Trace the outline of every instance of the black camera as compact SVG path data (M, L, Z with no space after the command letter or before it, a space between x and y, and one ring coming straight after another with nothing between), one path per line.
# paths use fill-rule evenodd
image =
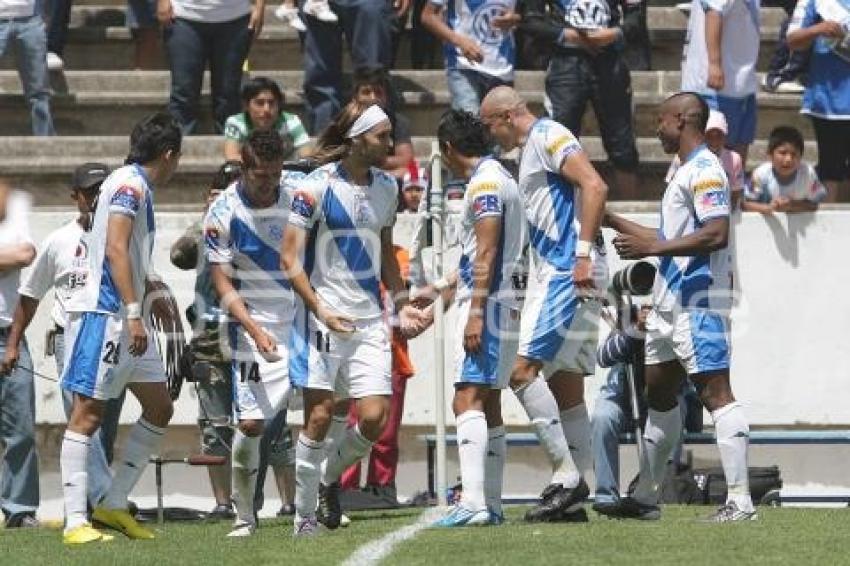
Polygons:
M630 264L614 274L612 278L611 287L615 295L621 295L624 293L628 293L633 296L642 296L650 294L652 290L657 270L653 264L647 261L641 260Z

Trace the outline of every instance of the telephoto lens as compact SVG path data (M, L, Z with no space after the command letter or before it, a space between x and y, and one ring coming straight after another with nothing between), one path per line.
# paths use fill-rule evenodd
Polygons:
M620 295L624 293L628 293L634 296L642 296L650 294L652 290L656 273L656 267L648 261L641 260L630 264L614 274L611 285L614 293Z

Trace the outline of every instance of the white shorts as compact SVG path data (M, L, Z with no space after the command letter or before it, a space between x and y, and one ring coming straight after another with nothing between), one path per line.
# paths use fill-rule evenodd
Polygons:
M691 309L681 312L659 311L654 310L648 315L646 323L645 365L654 365L678 359L689 375L726 369L730 367L729 324L725 317L715 312L703 309Z
M128 383L165 382L167 377L151 330L147 327L148 343L146 351L139 357L130 355L128 351L129 341L125 320L122 315L90 312L80 313L69 313L69 319L65 329L65 349L64 372L61 378L62 387L66 390L99 400L113 399L121 395Z
M392 394L391 368L391 351L389 330L386 322L383 318L355 321L355 330L352 334L344 335L329 331L326 326L310 313L305 320L296 323L291 344L292 356L290 367L290 377L293 385L299 388L317 389L335 391L338 397L358 399L375 395L388 396Z
M271 360L259 353L255 343L241 325L231 322L229 328L232 352L233 409L237 420L258 420L271 419L287 406L291 390L289 376L289 345L291 330L291 324L276 327L264 327L266 331L273 336L277 344L277 360Z
M481 345L481 349L478 354L468 354L464 348L464 331L472 300L466 299L456 304L457 311L455 340L456 344L455 357L455 385L462 384L485 385L492 389L503 389L507 387L517 351L520 313L518 309L509 307L494 301L487 301Z
M571 274L557 273L545 268L541 273L530 273L522 315L518 354L525 358L543 363L542 371L547 378L560 370L589 376L595 371L599 316L601 305L596 300L582 301L578 298Z

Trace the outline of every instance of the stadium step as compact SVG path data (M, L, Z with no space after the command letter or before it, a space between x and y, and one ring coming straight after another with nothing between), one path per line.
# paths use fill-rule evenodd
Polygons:
M86 69L117 70L130 68L134 49L129 30L120 21L110 22L105 25L70 27L67 44L63 57L68 69ZM680 10L670 7L657 7L650 10L649 23L654 69L671 70L680 68L683 42L685 38L687 18ZM253 44L250 59L252 67L256 69L299 69L303 67L300 41L296 32L271 18L267 21L260 38ZM762 26L759 68L764 70L775 47L782 15L774 9L766 9L767 16ZM411 68L409 33L408 29L402 35L397 61L396 68ZM111 16L96 16L88 7L78 7L77 23L85 22L85 13L91 13L93 20L115 18L117 14L115 7L100 12ZM5 57L0 64L0 68L12 68L14 64L12 57ZM160 57L159 68L167 68L164 57Z
M135 122L148 113L164 108L168 101L170 75L167 71L121 72L70 71L65 73L52 73L52 83L55 94L51 104L55 123L59 135L118 135L128 133ZM435 125L450 103L444 72L438 70L426 71L399 71L394 74L404 102L403 111L410 120L414 135L433 135ZM633 72L632 81L637 136L653 136L655 132L655 110L660 102L680 85L680 73L669 71ZM757 137L765 137L775 125L787 124L799 127L808 138L814 134L809 119L799 114L800 97L793 95L759 93ZM0 133L7 135L26 135L31 131L28 112L21 112L25 104L17 74L13 71L0 71ZM285 110L303 115L302 87L303 73L299 71L261 73L277 80L285 90ZM516 85L537 112L543 112L545 72L540 71L522 71L517 73ZM206 94L202 100L198 133L205 134L213 133L210 98ZM599 135L598 123L588 110L582 131L586 135Z
M89 161L100 161L114 167L122 164L128 149L128 136L70 136L58 138L0 137L0 175L9 180L15 187L29 191L33 196L36 205L68 205L68 188L71 172L77 165ZM222 140L216 136L194 136L186 139L178 173L169 185L157 191L158 202L172 204L196 204L202 202L202 195L213 173L223 161ZM657 200L663 189L663 179L672 158L664 154L660 144L655 138L638 138L638 148L642 158L639 172L645 200ZM600 139L596 137L584 137L582 143L594 162L606 175L610 173ZM417 137L413 139L415 155L422 160L429 158L433 137ZM751 149L751 164L765 159L766 143L758 140ZM807 142L806 160L816 161L817 153L814 142Z

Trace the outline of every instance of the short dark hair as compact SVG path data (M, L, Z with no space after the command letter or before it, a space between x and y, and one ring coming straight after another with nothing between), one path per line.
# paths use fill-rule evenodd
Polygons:
M706 100L700 94L690 91L682 91L669 96L664 103L676 103L682 106L688 107L689 112L683 112L682 116L686 122L698 128L699 132L704 134L708 121L710 112L710 108ZM696 109L692 108L695 104Z
M169 151L181 152L182 132L176 120L169 114L165 112L157 112L143 119L135 125L130 136L130 151L125 161L126 165L134 163L144 165L157 159Z
M219 167L214 176L209 189L210 192L217 191L223 191L231 184L242 177L242 162L235 160L228 160Z
M788 143L794 146L799 152L801 156L804 151L804 139L802 134L796 127L785 125L781 125L774 128L770 133L768 139L768 153L772 153L777 148L781 145Z
M466 111L452 109L442 114L437 133L440 147L450 144L454 150L467 157L488 155L492 150L491 141L487 129L479 119L471 113Z
M277 101L279 106L282 106L284 102L284 94L277 82L270 78L261 76L248 79L241 88L241 101L246 105L254 98L262 92L267 91L271 92L274 97Z
M264 131L254 130L247 138L241 149L242 162L245 168L250 168L260 163L266 163L284 159L292 150L291 145L287 148L286 144L283 138L277 131L273 130Z
M372 86L381 86L388 90L390 79L389 74L383 66L374 66L362 66L355 69L353 73L353 89L355 93L361 86L369 85Z

